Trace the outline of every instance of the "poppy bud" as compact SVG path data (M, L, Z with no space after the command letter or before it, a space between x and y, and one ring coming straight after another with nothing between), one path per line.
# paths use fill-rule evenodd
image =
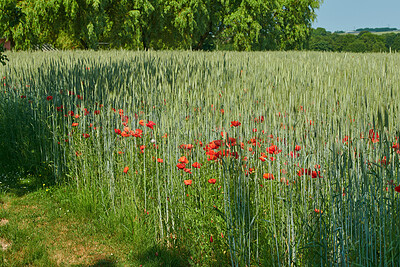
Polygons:
M129 167L125 167L123 171L126 175L127 171L128 173Z

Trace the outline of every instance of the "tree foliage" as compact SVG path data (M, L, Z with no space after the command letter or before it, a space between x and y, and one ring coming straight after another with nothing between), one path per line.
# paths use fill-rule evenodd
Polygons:
M0 35L5 35L14 42L16 49L29 49L46 42L62 49L74 48L97 49L105 43L112 48L143 49L214 49L218 47L225 49L244 50L287 49L300 49L304 48L310 35L311 23L315 18L315 11L320 5L321 0L274 0L270 1L256 0L130 0L2 0L20 9L26 16L26 23L19 22L13 26L1 27Z
M399 30L396 28L382 27L384 28L359 28L355 30L358 32L366 31L373 32L387 32Z
M377 52L400 51L400 34L393 33L383 34L382 35L374 34L368 31L362 31L357 34L331 33L322 28L312 29L311 37L307 48L311 50L322 51L347 52Z
M0 37L5 37L12 42L12 31L19 23L24 21L24 15L21 8L17 7L17 2L14 0L2 0L0 3ZM5 65L8 58L3 54L4 48L2 44L0 44L0 64Z

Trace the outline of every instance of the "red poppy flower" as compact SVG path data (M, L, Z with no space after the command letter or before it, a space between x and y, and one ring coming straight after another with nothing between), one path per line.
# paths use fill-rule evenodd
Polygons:
M114 129L115 133L119 135L123 132L119 129Z
M217 183L216 182L216 179L210 179L209 178L208 183L213 184Z
M369 137L373 143L375 143L379 142L379 134L373 131L375 130L371 129L369 131Z
M74 127L79 125L79 123L72 123L73 128Z
M395 191L400 193L400 183L396 188L395 186Z
M183 163L187 164L189 162L187 158L185 156L183 156L180 158L179 159L178 161L181 163Z
M301 146L297 145L295 147L295 151L300 151L301 150Z
M162 163L164 162L163 159L159 158L158 157L157 162Z
M184 168L183 170L187 173L192 174L191 169Z
M392 147L394 149L400 149L400 145L398 143L394 143Z
M100 110L95 110L94 113L95 115L99 115L100 114Z
M143 126L145 125L145 122L142 120L140 120L139 123L142 127Z
M214 160L214 161L218 159L218 157L216 155L212 154L213 155L208 155L207 160L210 161Z
M54 98L52 96L48 96L46 99L49 101L50 101Z
M219 147L222 145L222 141L220 140L215 140L213 141L216 146Z
M225 149L223 150L218 152L218 153L222 153L223 156L227 157L231 156L236 158L237 159L239 155L238 156L237 152L232 152L229 150L225 150Z
M314 209L314 212L318 214L323 213L318 209Z
M318 174L316 171L312 171L312 178L317 178Z
M122 137L129 137L130 135L130 133L125 131L124 130L121 134Z
M236 146L237 142L235 138L233 138L229 137L228 140L228 141L227 145L230 146Z
M255 138L251 138L248 142L248 144L250 144L254 146L258 145L257 144L257 142Z
M281 149L280 151L276 145L273 145L269 147L265 150L270 154L277 154L283 151Z
M196 162L192 164L192 167L195 168L201 168L201 164L197 162Z
M127 124L129 120L129 117L127 116L121 116L121 120L123 124Z
M187 144L185 148L187 150L191 150L194 146L191 144Z
M263 178L267 180L274 180L274 178L273 174L269 173L265 173L264 175L263 173Z
M91 136L89 134L85 133L84 133L81 135L85 138L89 138Z
M183 144L178 147L182 149L191 150L194 146L192 144Z
M210 243L214 242L213 241L213 238L211 234L210 239Z
M242 124L238 121L231 121L231 125L229 126L233 127L237 127L241 125Z
M125 174L129 171L129 167L125 167L123 171Z
M143 131L140 129L136 129L134 133L131 133L132 136L141 138L142 136Z
M192 180L184 180L184 184L187 185L191 185L192 184Z
M178 169L183 169L187 166L183 163L179 163L176 165Z
M148 127L152 129L153 129L153 126L157 125L152 121L150 121L145 125Z
M217 149L220 147L218 146L213 142L215 141L211 142L208 146L209 146L209 148L213 149Z
M265 150L270 154L274 154L277 150L277 146L273 145L269 147Z

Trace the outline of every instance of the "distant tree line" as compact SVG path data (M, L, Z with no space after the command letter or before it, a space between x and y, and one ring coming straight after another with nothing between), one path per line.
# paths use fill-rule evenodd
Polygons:
M368 31L362 31L357 34L348 34L336 32L334 33L327 31L323 28L312 29L310 39L308 45L308 49L318 51L348 52L382 52L395 51L400 52L400 33L375 34Z
M384 32L395 31L398 29L396 28L382 27L384 28L359 28L354 31L360 32L364 31L375 32Z
M311 34L311 24L316 18L315 10L319 8L321 0L277 0L271 1L251 0L93 0L0 0L0 37L6 37L16 50L32 49L43 44L50 44L59 49L79 48L84 49L118 48L133 49L193 49L212 50L216 49L235 50L277 50L304 49Z

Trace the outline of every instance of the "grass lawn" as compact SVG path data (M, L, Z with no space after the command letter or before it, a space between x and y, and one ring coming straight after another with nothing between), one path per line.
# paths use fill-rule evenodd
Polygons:
M71 210L71 207L76 207L73 202L78 200L74 198L73 190L67 187L49 187L45 184L41 184L37 181L43 181L42 177L36 177L30 176L18 179L19 183L9 184L2 182L0 197L0 266L138 266L185 265L183 261L176 255L154 248L144 248L135 244L135 236L127 237L106 227L108 226L96 219L94 215L82 210Z

